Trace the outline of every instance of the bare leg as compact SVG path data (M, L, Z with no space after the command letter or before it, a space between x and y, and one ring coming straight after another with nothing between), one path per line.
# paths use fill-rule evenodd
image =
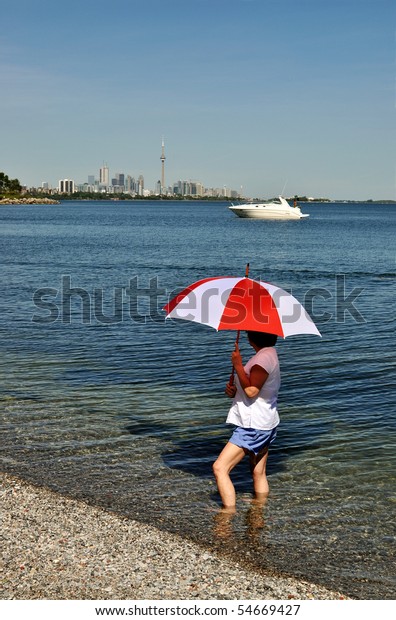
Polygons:
M228 442L213 465L213 470L216 480L217 485L223 504L224 508L233 508L236 504L236 497L235 490L229 475L233 468L242 460L245 455L245 450L229 442Z
M262 452L257 455L250 454L250 466L253 480L255 495L256 500L264 500L268 496L269 492L269 487L266 475L266 467L268 455L268 448L265 448Z

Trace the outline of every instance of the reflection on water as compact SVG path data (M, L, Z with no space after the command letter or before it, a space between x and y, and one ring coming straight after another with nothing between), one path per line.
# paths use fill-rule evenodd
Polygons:
M214 532L215 536L221 539L227 539L231 537L233 533L232 526L232 522L236 514L236 508L220 508L214 518Z
M259 540L262 533L265 527L265 518L264 509L267 502L267 497L263 496L264 497L256 497L252 499L251 503L246 515L247 536L251 539L253 543Z
M266 524L265 507L269 498L266 494L261 497L254 497L249 499L247 495L242 498L242 502L246 502L246 506L240 506L238 510L242 513L246 540L251 544L262 542L262 536L264 532ZM222 507L216 513L214 517L214 526L213 531L215 536L222 540L230 538L235 535L233 524L237 514L237 508L226 508Z

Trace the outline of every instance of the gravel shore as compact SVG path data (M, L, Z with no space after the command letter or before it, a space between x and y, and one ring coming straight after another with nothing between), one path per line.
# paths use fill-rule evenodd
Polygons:
M298 599L334 600L349 598L319 586L289 578L269 576L247 568L220 556L176 535L165 533L154 528L34 486L7 474L0 474L1 486L1 551L0 558L1 598L24 600L41 599L68 600L275 600Z

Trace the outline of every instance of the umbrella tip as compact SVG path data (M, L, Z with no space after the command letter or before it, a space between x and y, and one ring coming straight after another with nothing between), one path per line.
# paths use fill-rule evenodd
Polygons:
M250 262L249 264L248 262L246 266L245 277L248 277L249 273Z

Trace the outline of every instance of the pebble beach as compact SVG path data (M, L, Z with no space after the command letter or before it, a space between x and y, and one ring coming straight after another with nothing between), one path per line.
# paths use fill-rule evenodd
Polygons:
M63 496L44 488L34 486L18 478L1 473L1 547L0 564L1 598L9 600L201 600L283 600L292 599L338 600L349 598L320 586L286 577L262 574L178 536Z

